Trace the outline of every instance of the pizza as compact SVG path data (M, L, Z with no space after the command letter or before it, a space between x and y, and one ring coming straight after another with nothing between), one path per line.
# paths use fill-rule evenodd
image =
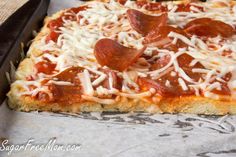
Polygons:
M154 2L148 1L110 0L108 1L92 1L76 7L60 11L45 19L45 24L34 40L27 53L27 57L21 62L15 74L16 80L11 84L11 88L8 94L8 101L11 108L22 111L30 111L35 110L39 111L68 112L72 113L102 111L166 113L187 113L217 115L236 114L236 36L235 32L236 22L236 7L235 2L228 0L210 0L206 2L196 1L174 1Z

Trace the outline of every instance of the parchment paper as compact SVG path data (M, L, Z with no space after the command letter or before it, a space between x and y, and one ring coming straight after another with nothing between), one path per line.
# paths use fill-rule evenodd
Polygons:
M30 139L34 139L36 143L46 144L51 138L56 139L56 142L63 145L70 144L81 144L80 149L76 151L42 151L44 152L26 150L28 151L13 152L10 156L15 157L58 157L62 156L69 157L168 157L172 156L181 157L190 157L194 156L207 157L236 157L236 135L235 131L236 121L236 116L202 116L181 114L179 115L171 115L167 114L161 115L156 115L141 113L126 114L108 113L84 113L71 115L40 112L33 112L29 113L12 111L7 106L5 102L0 108L0 140L8 139L11 144L24 144ZM52 0L49 9L49 14L64 8L71 7L82 3L75 0ZM7 156L7 152L0 152L0 156Z

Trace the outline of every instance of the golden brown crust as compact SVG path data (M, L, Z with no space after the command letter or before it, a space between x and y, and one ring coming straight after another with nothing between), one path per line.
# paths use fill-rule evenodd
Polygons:
M17 94L13 92L19 92L16 90L12 90L8 93L9 101L9 106L14 109L22 111L29 111L36 110L41 111L64 112L78 113L81 112L98 112L107 111L130 112L138 112L143 111L141 112L160 113L189 113L198 114L215 115L236 114L236 101L226 101L220 100L222 101L201 97L193 96L174 98L170 98L161 100L160 102L156 104L137 99L129 99L122 96L121 101L114 104L107 105L101 104L94 102L85 102L70 104L48 103L48 104L35 100L28 96L15 97Z
M23 111L33 111L35 110L40 111L63 112L79 113L80 112L100 112L107 111L130 112L138 112L143 111L141 112L160 113L189 113L198 114L215 115L236 114L236 100L216 100L208 98L203 97L191 96L172 98L168 98L164 99L157 103L152 103L139 99L129 99L125 97L121 97L117 103L108 105L104 104L100 104L95 102L83 102L70 104L50 103L45 103L41 101L38 101L29 96L17 96L22 90L21 86L16 83L11 85L11 90L8 94L8 98L9 106L13 109Z

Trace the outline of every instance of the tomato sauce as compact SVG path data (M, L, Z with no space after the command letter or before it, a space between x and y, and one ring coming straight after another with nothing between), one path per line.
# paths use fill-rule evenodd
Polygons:
M212 90L212 94L213 93L220 95L231 95L231 92L227 84L228 83L222 83L221 81L221 90L216 89Z
M53 72L54 71L55 71L56 64L52 63L48 61L42 61L40 62L39 62L35 64L35 68L37 71L37 73L52 74Z
M195 7L197 9L202 12L204 11L204 8L200 6L197 6L193 4L189 3L185 4L178 4L178 8L177 8L176 12L190 12L191 11L196 12L193 10L191 10L191 7Z
M48 36L46 38L46 43L47 43L51 40L55 42L56 42L60 34L59 31L59 29L62 25L63 27L63 19L65 20L69 20L74 21L78 20L76 16L73 14L76 14L81 11L85 10L89 7L85 6L80 6L82 7L72 8L68 10L59 17L55 19L50 21L47 26L50 30L50 32Z

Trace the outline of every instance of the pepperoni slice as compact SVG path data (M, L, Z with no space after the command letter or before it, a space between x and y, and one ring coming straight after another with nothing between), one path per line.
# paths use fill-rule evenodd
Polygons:
M193 89L189 88L187 90L183 90L178 81L180 77L177 72L176 75L171 75L171 71L164 71L163 74L160 74L160 78L153 80L149 78L139 78L138 83L142 88L142 90L147 90L151 88L155 88L156 89L158 94L164 97L179 96L186 95L190 95L194 94L195 91ZM194 68L203 68L203 67L200 63L196 64L192 67L188 66L194 58L190 56L187 54L183 54L177 58L178 63L179 65L185 72L189 77L195 81L197 81L203 76L199 73L193 73L192 70ZM156 70L161 68L167 65L171 59L170 56L166 55L167 56L164 56L159 59L152 65L151 70ZM165 84L168 79L169 85ZM188 84L188 81L184 83Z
M156 80L154 80L147 78L138 78L138 83L141 88L141 89L145 91L151 89L149 88L154 88L159 95L165 97L172 97L188 95L192 95L196 92L193 89L189 88L187 90L183 90L181 86L179 85L178 78L179 78L178 75L174 76L171 76L170 72L169 72L161 78ZM166 81L169 81L169 86L166 85ZM185 82L186 84L188 83L186 82Z
M177 59L179 67L181 67L187 74L189 76L194 80L197 81L201 78L201 74L200 76L199 73L193 73L192 70L194 68L204 68L204 67L201 63L197 63L193 66L190 66L190 64L194 59L194 58L187 54L184 54L180 55ZM171 58L169 55L165 55L167 56L164 56L159 59L151 66L151 70L156 70L161 68L165 66L170 62Z
M52 94L52 98L44 98L44 101L47 102L58 102L62 103L66 105L81 101L82 90L81 86L78 85L74 86L62 85L50 84L48 87L50 91ZM40 98L40 95L38 99L40 99L42 96Z
M176 44L174 44L172 43L173 39L167 36L171 32L175 32L184 36L188 37L188 36L182 29L173 27L171 26L161 26L156 29L148 34L144 39L144 41L143 43L150 46L155 46L159 48L165 48L171 50L178 50L178 48L182 48L188 46L185 43L180 40L177 40Z
M124 71L126 69L140 57L143 53L145 49L145 47L139 50L132 48L125 47L117 42L110 39L105 38L100 40L96 43L94 50L94 53L97 60L100 65L109 67L109 68L120 71Z
M50 97L46 94L42 92L37 94L36 97L38 100L46 102L57 102L64 103L67 105L72 103L81 101L82 88L81 88L79 79L76 77L78 73L82 72L83 70L82 68L78 67L71 67L59 73L55 76L53 76L53 79L56 79L56 81L64 81L73 83L73 85L59 85L52 83L48 83L49 80L45 81L44 84L49 87L48 88L52 94L52 97Z
M207 37L215 37L219 35L226 38L232 36L235 32L234 28L231 26L221 21L210 19L212 18L197 18L199 19L195 19L186 24L186 25L184 28L187 33L192 35L196 34L195 35Z
M194 58L187 54L183 54L181 55L177 58L178 64L181 68L185 67L186 68L203 68L203 67L200 63L196 63L193 67L190 67L190 64ZM160 58L156 61L155 65L154 67L153 65L151 70L154 70L159 69L165 66L170 62L171 58L169 55L166 55Z
M139 11L133 9L129 9L127 12L127 16L130 23L131 27L139 33L145 36L146 35L151 31L158 27L159 26L166 25L167 21L167 13L163 13L162 15L158 16L153 16L145 14Z
M168 74L164 76L160 79L156 80L154 80L147 78L138 78L138 84L141 88L142 90L146 91L152 88L156 89L156 91L160 96L165 97L174 97L179 96L190 95L194 94L194 90L193 90L189 88L188 90L184 91L181 86L180 86L178 81L178 77L172 77L169 72ZM166 85L166 81L169 81L170 85L169 87L167 86Z
M36 62L35 67L37 71L37 73L38 73L53 74L51 73L55 70L56 64L51 63L51 62L46 61L42 61L37 63Z
M65 81L75 83L78 81L77 76L77 74L82 72L83 70L82 68L78 67L71 67L59 73L55 76L53 77L56 79L60 81Z

